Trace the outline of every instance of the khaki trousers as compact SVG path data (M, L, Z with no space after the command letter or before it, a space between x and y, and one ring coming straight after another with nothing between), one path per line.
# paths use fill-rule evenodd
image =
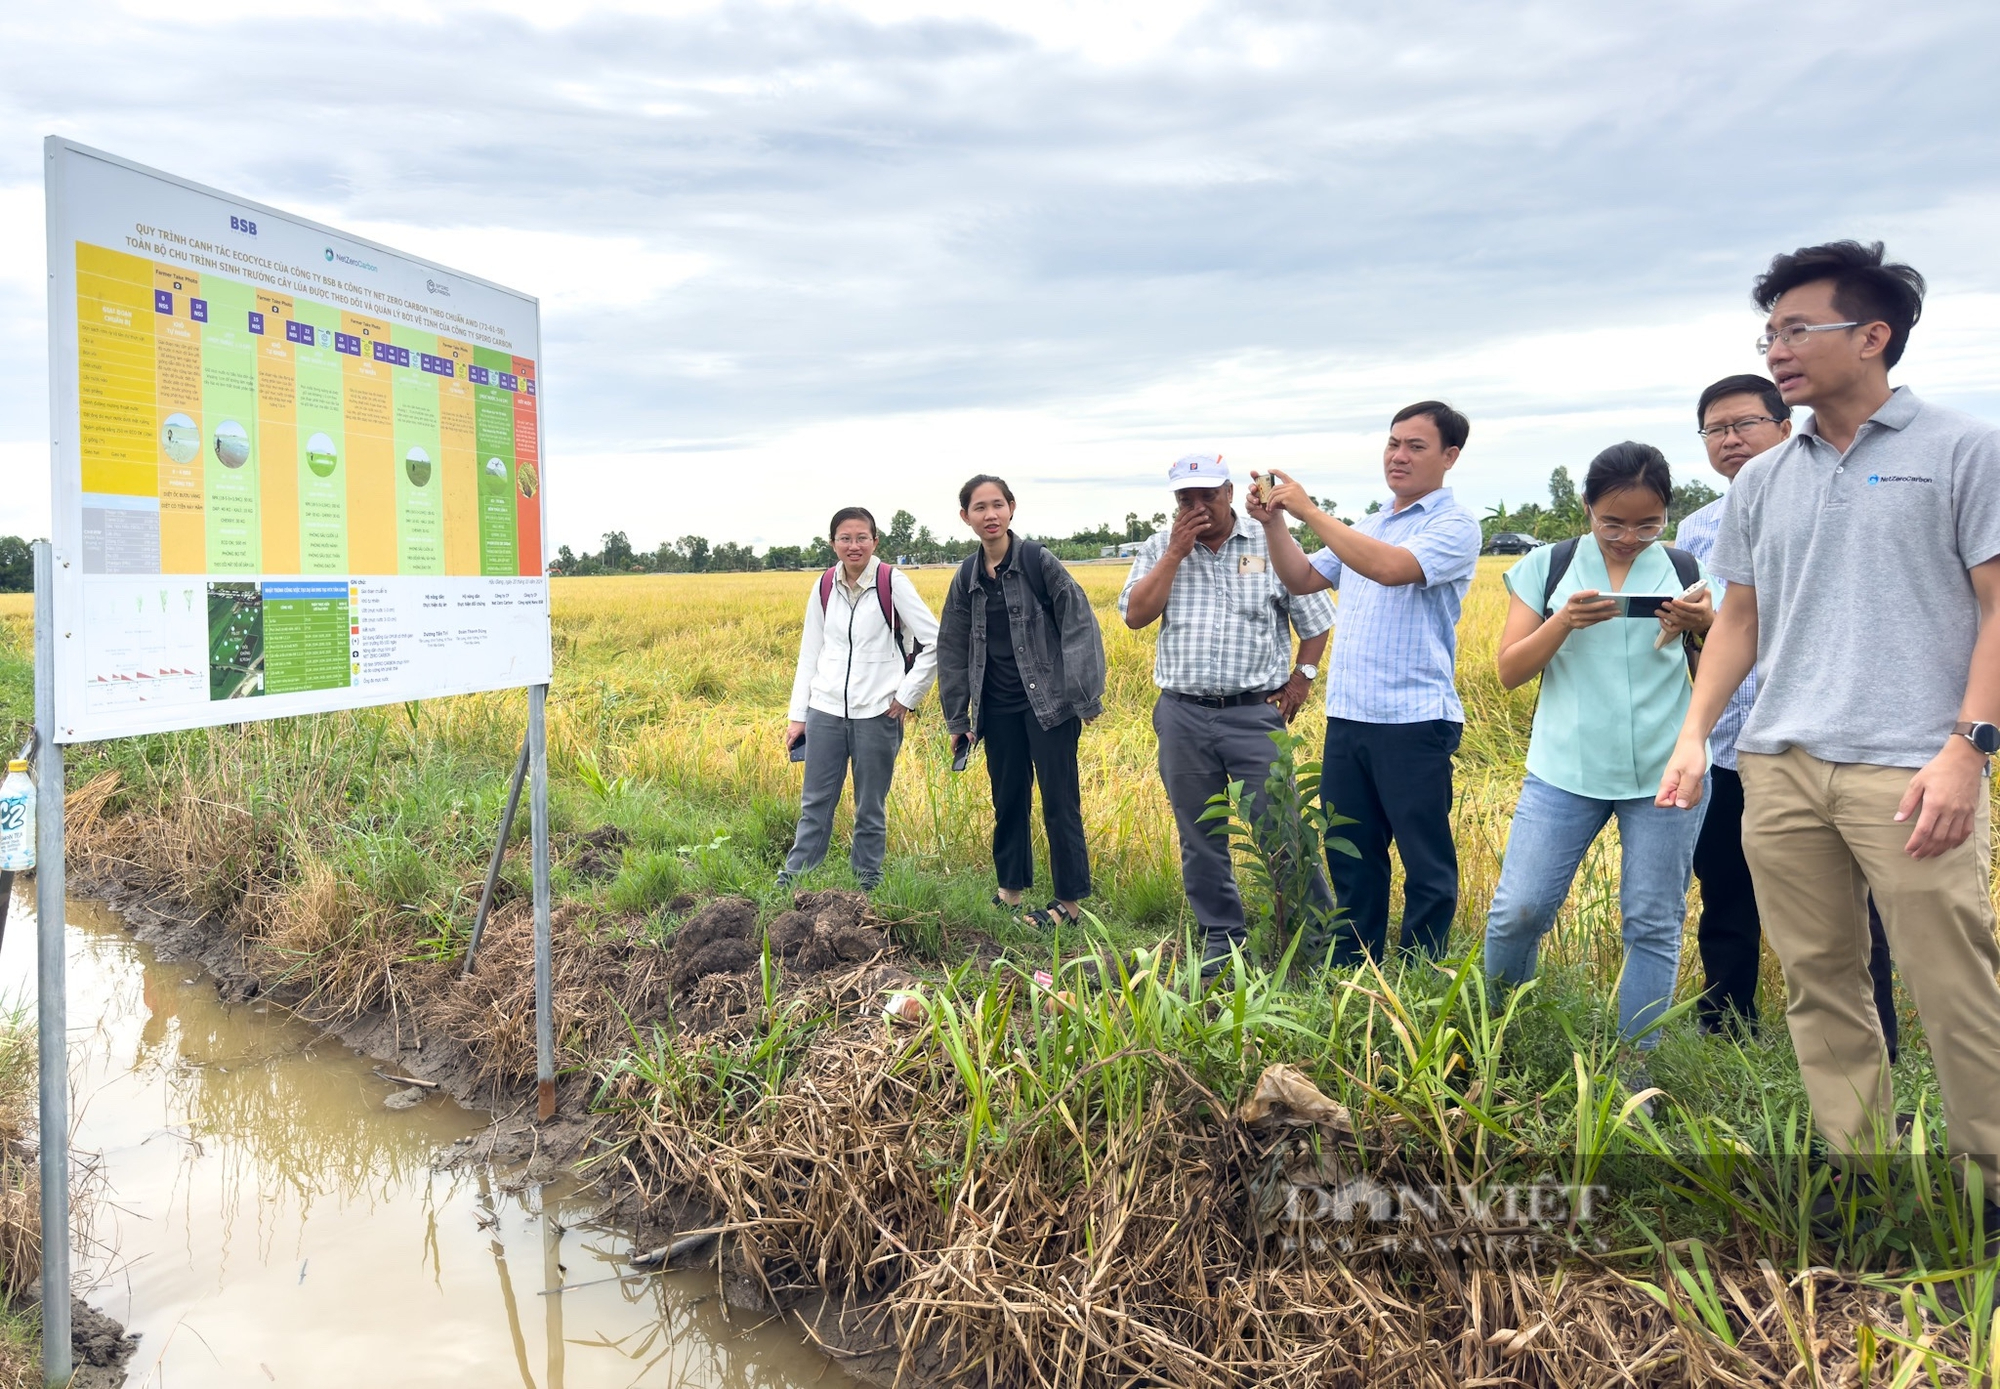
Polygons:
M1868 969L1870 943L1866 897L1872 887L1894 959L1917 1005L1938 1073L1951 1152L1969 1157L1984 1173L1986 1200L2000 1200L2000 951L1989 890L1991 828L1988 799L1982 794L1973 832L1963 844L1936 859L1914 860L1904 850L1915 820L1897 823L1893 815L1915 772L1910 769L1824 762L1794 747L1779 755L1738 754L1745 801L1743 844L1765 930L1784 970L1789 1026L1818 1127L1832 1148L1849 1153L1876 1152L1893 1132L1894 1107L1886 1051Z

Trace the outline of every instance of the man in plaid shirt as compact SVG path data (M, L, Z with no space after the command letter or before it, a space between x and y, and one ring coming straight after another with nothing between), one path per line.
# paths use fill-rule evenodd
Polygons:
M1189 454L1171 465L1168 482L1178 498L1175 521L1141 547L1119 600L1120 614L1135 631L1160 622L1153 677L1161 692L1153 713L1161 773L1177 823L1185 891L1204 936L1204 975L1216 975L1245 936L1244 912L1226 840L1200 819L1210 798L1238 779L1245 784L1246 811L1254 818L1264 809L1263 785L1276 753L1269 735L1291 721L1306 701L1332 622L1332 604L1324 594L1294 597L1274 572L1262 527L1235 512L1230 474L1219 454ZM1315 897L1330 914L1334 899L1315 868Z

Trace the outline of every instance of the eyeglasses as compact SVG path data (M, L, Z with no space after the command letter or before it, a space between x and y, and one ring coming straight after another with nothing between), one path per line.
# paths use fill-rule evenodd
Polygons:
M1592 528L1607 538L1617 540L1634 540L1650 542L1658 539L1665 529L1664 524L1655 524L1633 527L1602 524L1592 517Z
M1776 426L1783 422L1771 417L1751 417L1745 419L1703 428L1697 430L1698 435L1704 439L1727 436L1732 433L1743 436L1752 425L1765 424Z
M1863 325L1857 321L1823 324L1797 324L1772 332L1766 332L1755 341L1759 355L1767 355L1771 347L1778 341L1783 341L1787 346L1795 349L1803 345L1809 334L1856 328Z

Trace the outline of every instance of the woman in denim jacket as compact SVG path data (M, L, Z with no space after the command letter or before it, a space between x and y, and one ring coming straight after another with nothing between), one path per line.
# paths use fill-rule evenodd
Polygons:
M1078 744L1081 724L1100 714L1106 667L1101 632L1086 595L1062 563L1036 542L1015 537L1010 528L1016 500L1004 480L982 473L960 489L961 516L982 546L959 567L945 600L938 637L938 684L955 755L983 740L995 814L993 850L998 889L993 902L1004 909L1018 908L1034 877L1030 816L1032 787L1039 782L1056 898L1023 920L1045 928L1081 922L1079 901L1090 893L1089 860L1081 813Z

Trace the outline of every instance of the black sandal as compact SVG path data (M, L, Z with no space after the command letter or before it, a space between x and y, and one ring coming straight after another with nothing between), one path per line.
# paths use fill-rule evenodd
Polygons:
M991 896L989 905L1003 912L1018 915L1025 911L1025 900L1009 902L996 891Z
M1059 900L1052 900L1047 907L1024 913L1021 919L1023 924L1045 930L1053 930L1062 926L1081 926L1082 916L1073 914L1063 907Z

